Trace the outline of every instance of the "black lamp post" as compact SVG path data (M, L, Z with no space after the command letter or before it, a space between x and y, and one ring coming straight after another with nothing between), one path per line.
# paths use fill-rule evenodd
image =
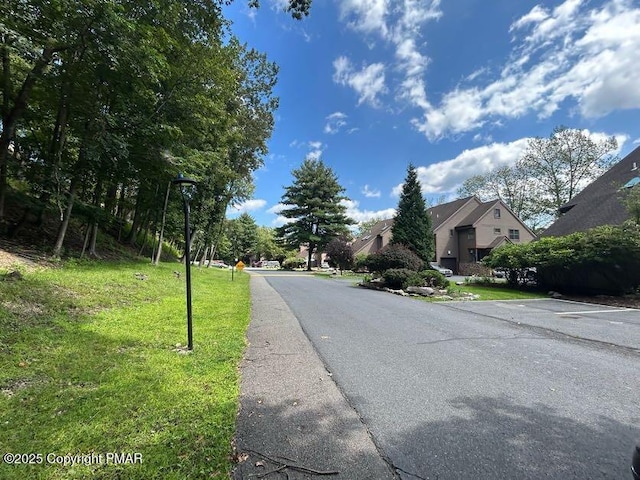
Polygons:
M190 252L190 236L189 215L190 211L189 202L189 198L185 191L185 187L194 187L197 183L194 179L186 178L180 173L177 178L172 180L172 184L179 186L183 201L185 221L185 227L184 231L185 239L185 254L186 276L186 290L187 312L187 324L188 346L189 351L193 350L192 319L191 284L190 265L191 267Z

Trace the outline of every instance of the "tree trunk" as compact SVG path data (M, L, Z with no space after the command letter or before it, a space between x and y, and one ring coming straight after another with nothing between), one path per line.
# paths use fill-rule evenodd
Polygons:
M75 176L71 183L68 200L67 206L63 214L62 222L58 231L58 235L52 253L54 257L59 257L61 252L64 240L68 226L72 211L75 200L75 196L78 182Z
M154 265L158 265L160 261L161 257L164 232L169 196L172 183L168 181L165 197L162 216L161 227L158 242L158 249L154 261Z

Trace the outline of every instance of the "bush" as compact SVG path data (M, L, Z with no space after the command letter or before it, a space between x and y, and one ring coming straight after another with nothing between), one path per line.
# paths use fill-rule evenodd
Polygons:
M437 271L433 270L426 270L419 273L424 286L429 286L435 288L449 288L449 282L444 275Z
M367 266L370 271L382 273L389 269L406 269L416 272L421 270L424 264L422 260L414 253L405 246L397 244L385 246L378 252L369 256L367 260Z
M354 271L357 272L364 272L368 271L367 265L368 259L368 254L362 252L355 255L354 266Z
M292 257L285 259L282 263L282 268L286 270L293 270L296 268L300 268L306 264L305 260L299 257Z
M621 294L632 291L640 286L640 226L631 222L621 226L603 226L561 237L549 237L524 245L508 245L495 250L483 261L491 267L505 269L508 282L513 285L524 284L530 280L531 269L535 268L537 284L542 288L577 294Z
M411 285L420 285L422 281L419 275L415 271L404 268L393 269L393 268L385 271L382 276L386 287L393 289L404 289Z

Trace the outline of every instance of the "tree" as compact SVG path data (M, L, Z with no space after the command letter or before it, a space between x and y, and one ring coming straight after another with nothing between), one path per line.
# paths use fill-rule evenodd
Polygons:
M303 245L308 248L308 270L310 270L313 256L316 249L322 250L332 239L348 234L347 226L356 222L346 216L346 208L341 202L347 198L342 195L344 188L339 184L335 173L320 160L306 158L299 169L293 169L294 183L285 189L281 202L286 207L279 213L291 221L277 229L277 234L281 241L289 247L298 248Z
M413 165L409 164L399 203L392 230L391 244L403 244L416 254L424 263L433 260L434 251L432 226L431 219L421 192L420 184L417 177L417 171Z
M579 191L609 168L616 158L610 153L618 146L615 137L597 140L589 136L583 131L560 126L555 128L549 138L536 137L529 141L523 154L513 166L502 167L483 175L475 175L466 180L458 191L459 198L474 195L484 201L500 198L524 222L534 230L548 223L559 215L558 209L576 195Z
M615 160L615 156L610 153L617 148L617 142L614 136L600 140L596 140L583 131L560 126L555 128L549 138L543 138L537 137L530 140L521 160L521 167L524 171L524 176L535 181L541 211L556 218L560 215L559 208L568 202L583 188L609 168Z
M329 262L333 266L337 266L340 270L342 276L342 271L353 267L354 263L354 255L353 250L349 242L343 237L331 239L326 248L326 252L329 258Z
M527 177L520 161L513 166L507 166L501 167L484 175L476 175L467 179L457 191L459 198L471 196L476 196L482 201L500 199L525 223L534 230L550 219L543 213L543 209L538 202L539 196L537 192L535 182Z
M360 237L364 235L370 231L374 225L383 220L382 218L378 217L373 217L375 218L358 223L358 230L356 236Z
M255 255L258 242L258 228L253 218L248 213L242 213L239 217L228 222L227 237L231 243L232 255L236 258L242 259L245 263L249 263L253 255Z
M624 190L622 200L621 198L623 204L627 210L630 216L630 219L637 224L640 225L640 186L636 185Z

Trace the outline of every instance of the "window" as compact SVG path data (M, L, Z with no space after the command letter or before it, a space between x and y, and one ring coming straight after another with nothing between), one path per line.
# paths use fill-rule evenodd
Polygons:
M494 235L500 235L501 233L501 228L494 228Z
M451 229L449 231L449 237L453 237L454 235L454 231L455 230Z
M475 231L473 230L469 230L467 233L467 239L471 240L474 239L475 239Z
M496 219L500 219L501 217L501 213L500 208L495 208L494 211L494 218Z
M519 240L520 238L519 229L509 229L509 239L514 240Z

